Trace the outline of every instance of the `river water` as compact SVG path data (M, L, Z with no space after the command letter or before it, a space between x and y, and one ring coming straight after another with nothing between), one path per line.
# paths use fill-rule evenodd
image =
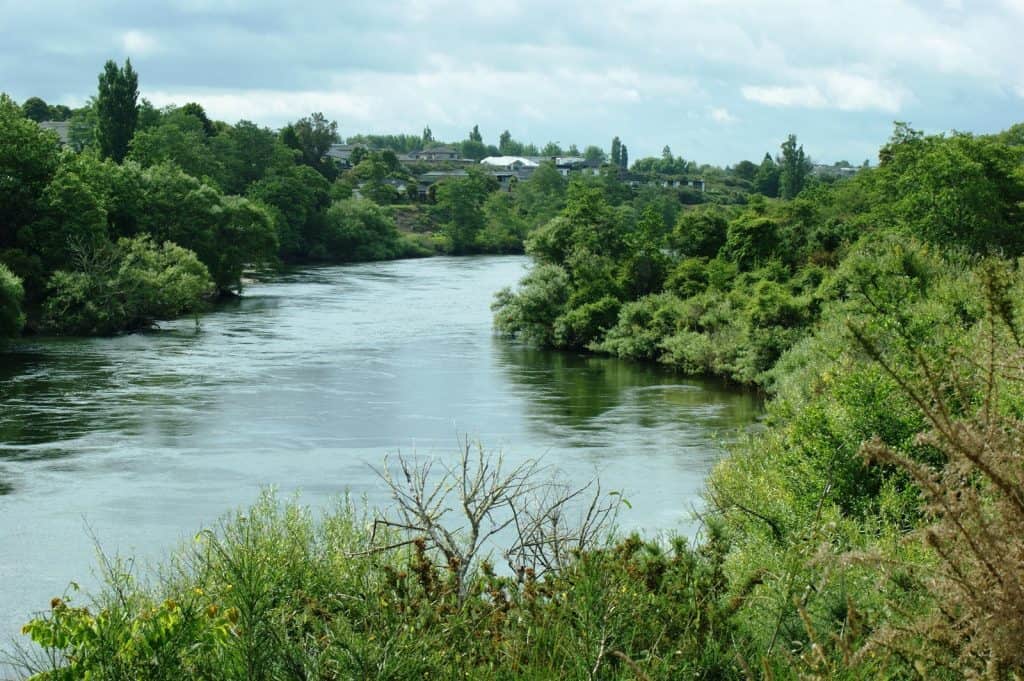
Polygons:
M347 490L377 506L387 502L386 491L370 467L394 450L450 458L466 434L515 461L539 456L575 481L599 475L606 488L621 490L632 506L621 518L624 527L694 533L693 513L706 472L721 455L721 445L756 417L759 407L754 397L677 376L659 368L582 355L533 350L493 337L489 307L494 291L518 281L529 263L523 256L428 259L299 270L247 288L245 297L201 317L164 324L161 331L106 339L50 339L21 342L0 354L0 650L32 612L43 609L73 581L93 584L94 537L104 549L151 561L228 510L253 502L262 486L273 485L317 507Z

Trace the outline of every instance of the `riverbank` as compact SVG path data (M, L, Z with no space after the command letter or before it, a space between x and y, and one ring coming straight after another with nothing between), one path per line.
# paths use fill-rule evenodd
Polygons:
M301 489L303 502L315 508L329 507L343 490L383 508L389 501L369 467L394 450L450 456L460 435L468 434L514 458L542 457L572 480L588 480L598 471L607 487L622 490L634 508L621 516L625 526L693 532L690 513L710 466L723 454L722 443L761 413L757 399L710 383L684 380L669 371L614 359L533 349L494 338L490 308L493 292L518 280L528 264L523 256L436 257L369 264L298 268L247 288L245 295L203 315L198 330L191 318L163 324L159 332L93 339L43 338L15 341L0 368L0 475L9 493L0 496L0 544L19 548L0 557L0 584L4 633L15 637L29 614L43 608L73 580L93 587L94 548L85 526L90 527L106 552L137 556L139 566L156 561L228 509L249 506L264 485L276 485L284 498Z

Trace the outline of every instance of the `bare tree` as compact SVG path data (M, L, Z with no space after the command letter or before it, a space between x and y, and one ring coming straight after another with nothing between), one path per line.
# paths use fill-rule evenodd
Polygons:
M614 492L602 498L600 483L593 482L576 489L555 480L549 468L532 459L509 468L502 453L492 453L467 439L461 443L459 459L452 465L438 465L437 460L397 455L397 471L393 474L386 458L384 468L376 472L388 486L394 499L397 518L379 518L374 524L397 528L414 536L408 540L369 550L388 550L420 540L440 552L455 578L460 602L467 596L471 569L483 555L490 540L506 530L512 533L512 540L503 553L510 567L521 579L529 572L536 576L565 566L573 554L594 546L610 534L622 499ZM569 525L573 506L581 506L579 522Z

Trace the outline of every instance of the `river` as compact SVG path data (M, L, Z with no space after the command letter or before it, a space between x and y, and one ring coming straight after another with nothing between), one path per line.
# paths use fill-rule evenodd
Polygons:
M708 470L722 454L721 444L758 415L757 399L710 383L685 380L661 368L584 355L533 350L493 337L489 305L495 291L520 279L529 262L523 257L440 258L296 270L248 288L244 297L201 317L164 324L160 331L103 339L48 339L20 341L0 354L0 639L8 640L33 612L44 608L74 580L93 585L94 537L107 553L133 554L142 563L153 560L230 509L251 503L262 486L275 485L285 494L300 490L304 503L319 507L346 490L377 505L386 503L386 492L371 468L393 451L451 457L465 434L516 460L539 456L577 482L599 475L606 488L621 490L633 507L621 517L624 527L694 533L693 509Z

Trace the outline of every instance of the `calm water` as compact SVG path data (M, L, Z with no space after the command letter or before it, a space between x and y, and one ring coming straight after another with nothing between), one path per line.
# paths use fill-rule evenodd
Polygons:
M165 325L161 332L97 340L48 340L18 344L0 356L0 642L75 579L89 585L94 556L90 530L108 552L121 551L150 561L229 509L252 502L262 485L301 491L304 502L318 506L347 489L380 505L387 496L370 468L391 450L451 457L459 437L468 434L514 459L542 456L574 479L585 480L598 473L606 486L622 490L633 505L623 518L625 526L693 532L691 513L707 470L721 454L720 443L755 418L759 406L752 397L680 378L659 369L606 359L526 349L492 337L489 303L495 290L518 281L528 264L523 257L446 258L302 270L249 288L243 300L204 316L198 329L192 319Z

